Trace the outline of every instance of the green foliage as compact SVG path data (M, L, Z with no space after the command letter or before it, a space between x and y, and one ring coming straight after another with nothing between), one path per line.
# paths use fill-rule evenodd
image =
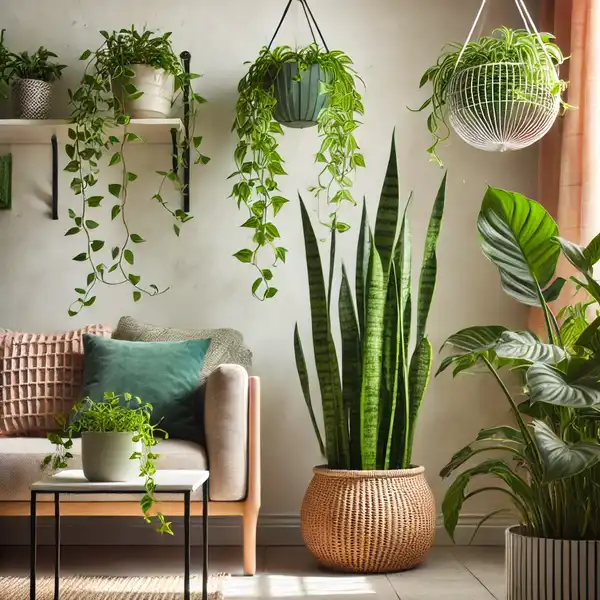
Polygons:
M132 84L134 73L130 67L137 63L163 69L174 76L173 104L180 97L184 88L199 75L185 73L179 58L171 47L170 32L160 35L148 30L140 33L133 27L112 32L100 31L104 41L96 51L86 50L79 58L87 63L78 90L69 91L72 125L68 132L70 140L65 149L69 160L64 170L73 174L71 189L81 200L81 211L69 210L69 216L74 222L65 235L81 235L85 238L86 252L72 259L87 261L91 267L84 286L76 287L77 298L70 306L69 313L72 317L94 302L95 285L132 285L135 302L144 295L153 296L166 292L153 283L141 283L141 276L130 273L135 260L132 244L144 242L142 236L130 230L127 217L129 185L139 177L128 169L127 146L143 141L130 128L130 118L124 111L126 98L139 98L142 93ZM120 171L118 182L108 184L108 192L113 202L111 220L119 219L124 230L123 243L112 248L109 262L105 263L94 254L105 246L104 240L98 239L99 222L89 218L91 210L100 206L108 198L91 190L98 184L101 160L108 157L108 167L114 167ZM187 148L192 148L196 154L195 162L205 164L210 159L199 152L202 136L193 136L197 106L206 101L191 89L190 100L190 132L179 136L177 152L173 157L179 166L184 166ZM179 225L193 218L180 209L172 209L163 198L163 187L170 181L179 191L185 188L176 171L156 171L160 178L157 192L151 197L162 206L172 218L174 231L179 237ZM114 95L112 83L116 80L124 81L121 98Z
M429 111L427 126L433 137L433 145L427 150L431 157L441 165L437 152L437 144L448 139L450 131L447 119L447 98L450 81L454 75L472 67L500 63L511 63L524 65L525 80L522 89L514 86L514 82L494 73L480 84L480 93L493 101L506 101L506 99L526 99L531 92L532 87L551 86L550 92L555 95L562 95L568 84L562 80L557 82L554 70L566 60L559 47L552 43L554 37L547 33L541 33L542 46L536 34L521 29L513 30L502 26L493 32L492 36L485 36L467 43L459 63L458 59L464 44L450 43L444 48L436 63L427 70L421 78L420 88L430 83L432 87L431 95L416 111ZM564 109L569 106L561 100Z
M9 75L10 53L4 42L5 29L1 29L0 32L0 98L5 99L7 98L8 85Z
M343 264L338 300L341 337L341 378L336 348L332 336L331 307L334 302L332 284L335 269L335 230L332 236L327 290L314 230L303 202L301 206L309 285L314 356L319 381L325 429L325 444L314 415L306 365L297 327L294 336L297 367L304 396L320 447L330 468L368 470L410 468L414 433L421 403L428 385L432 359L431 345L426 335L426 325L436 279L436 250L445 199L445 176L435 200L427 232L417 300L416 332L411 337L411 316L413 304L411 293L411 245L406 204L398 232L400 218L398 178L394 141L379 205L374 234L369 228L365 205L357 249L357 275L354 292Z
M494 451L499 455L460 472L448 490L443 503L445 527L453 537L461 508L469 498L491 489L506 494L528 535L560 539L595 540L600 537L600 520L597 508L600 502L600 384L598 365L600 348L596 337L600 324L597 314L600 287L593 277L592 268L597 258L597 239L585 248L559 238L556 224L541 206L519 194L489 188L483 201L478 223L483 252L499 269L503 289L520 303L541 307L546 326L545 340L528 331L512 332L501 326L478 326L465 329L450 337L444 345L452 348L453 354L443 360L439 373L452 366L454 374L479 368L493 375L508 403L517 427L503 426L481 431L476 440L456 453L439 475L446 478L478 454ZM546 289L562 289L564 281L554 275L561 251L582 275L572 281L590 294L589 301L568 306L555 316L548 303ZM511 371L516 372L523 384L526 400L519 404L505 382ZM481 474L501 479L502 486L487 486L469 491L469 487Z
M149 403L142 403L141 399L128 393L117 395L111 392L105 392L103 401L98 403L89 398L84 398L73 407L67 420L63 415L58 420L60 425L64 425L64 433L48 433L48 439L57 446L55 453L45 457L42 464L42 469L58 470L67 468L68 461L74 457L71 452L73 435L85 432L131 432L133 442L141 442L144 451L134 453L129 459L139 461L141 477L145 478L145 493L140 501L145 521L151 523L154 517L158 522L157 532L172 534L171 523L167 521L162 513L157 512L155 516L150 514L154 504L158 502L154 492L155 488L154 476L156 472L155 462L160 456L151 450L158 442L155 436L159 432L164 438L168 437L167 433L151 423L152 407Z
M8 67L10 78L31 79L51 82L61 79L62 72L67 66L48 60L52 58L57 58L58 55L41 46L38 50L30 55L27 51L10 55Z
M236 253L235 257L252 265L259 272L252 288L253 295L260 300L274 296L269 269L263 269L259 255L262 249L268 248L272 254L273 267L285 261L287 251L281 244L281 236L273 220L289 200L280 194L279 177L287 174L284 167L285 161L278 151L278 137L284 134L282 126L272 118L276 102L275 88L277 75L285 63L296 63L300 76L313 65L319 65L329 81L321 83L321 92L327 95L328 103L317 116L318 133L321 143L315 159L321 168L316 183L311 189L319 205L326 204L327 216L321 217L321 222L331 229L342 232L348 229L348 225L337 220L338 209L345 203L356 204L351 194L352 178L357 168L365 166L364 156L360 153L354 134L360 123L356 117L364 114L364 106L354 83L358 76L349 57L339 50L324 52L314 43L296 51L285 45L270 50L264 46L238 86L239 95L236 107L236 119L233 126L238 138L234 156L236 171L229 176L236 179L231 195L240 207L244 205L248 211L248 217L241 226L252 230L252 248Z

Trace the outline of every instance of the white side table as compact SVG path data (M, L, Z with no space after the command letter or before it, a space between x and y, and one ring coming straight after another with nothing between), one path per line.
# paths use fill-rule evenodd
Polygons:
M54 494L55 544L55 575L54 600L59 600L60 588L60 494L145 494L144 478L138 478L125 482L91 482L85 479L82 470L67 469L30 485L31 494L30 517L30 555L31 559L30 582L30 600L35 600L36 590L37 521L36 516L37 494ZM190 528L191 522L191 494L202 486L203 494L203 569L202 600L207 600L208 564L208 538L207 534L208 508L208 488L209 472L197 470L158 470L154 477L156 485L155 493L179 493L184 495L184 544L185 554L184 577L184 600L190 600L190 572L191 550Z

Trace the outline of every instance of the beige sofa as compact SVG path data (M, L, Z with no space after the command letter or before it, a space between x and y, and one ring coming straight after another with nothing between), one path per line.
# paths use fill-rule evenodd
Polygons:
M168 469L210 469L210 491L209 515L243 517L244 573L254 575L256 568L256 531L260 502L260 386L258 377L249 377L245 368L236 364L222 364L213 369L205 382L205 447L181 440L165 440L160 442L157 450L160 456L156 466ZM0 437L0 516L25 516L29 514L29 485L41 478L40 465L42 460L54 447L43 437ZM83 496L71 495L61 500L61 514L65 516L139 516L140 512L138 498L122 496L115 502L115 496ZM180 498L163 495L158 508L167 516L179 516L183 514L183 505ZM38 515L53 515L51 497L41 497L38 506ZM192 515L202 515L202 504L199 493L193 501ZM80 466L80 447L78 439L74 445L73 468Z

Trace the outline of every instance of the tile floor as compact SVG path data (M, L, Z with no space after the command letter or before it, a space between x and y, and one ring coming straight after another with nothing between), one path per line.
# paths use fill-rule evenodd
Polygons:
M498 600L504 599L503 547L433 547L426 563L415 570L394 575L368 576L336 574L320 570L304 547L259 547L258 574L254 577L242 577L241 549L237 547L215 547L210 550L210 572L227 572L233 575L225 582L224 591L226 600L286 600L332 598L355 600ZM181 550L175 547L63 547L62 574L116 575L142 575L181 574ZM0 547L0 575L26 576L28 572L28 547ZM39 564L40 572L52 573L52 548L43 546L40 550ZM200 548L194 548L193 562L200 562Z

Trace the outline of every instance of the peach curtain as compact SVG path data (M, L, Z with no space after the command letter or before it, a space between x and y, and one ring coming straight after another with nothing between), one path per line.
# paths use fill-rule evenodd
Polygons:
M539 199L558 222L561 236L579 244L587 244L600 230L600 0L542 0L542 30L554 33L564 54L571 57L562 68L561 77L569 82L567 101L578 110L569 110L541 142L539 173Z

